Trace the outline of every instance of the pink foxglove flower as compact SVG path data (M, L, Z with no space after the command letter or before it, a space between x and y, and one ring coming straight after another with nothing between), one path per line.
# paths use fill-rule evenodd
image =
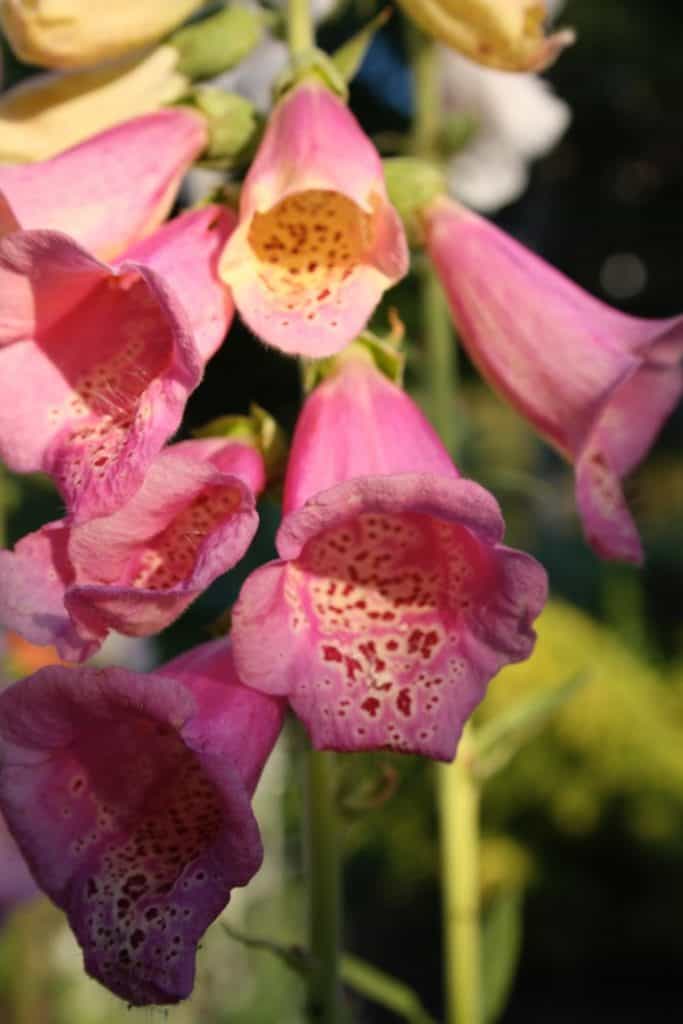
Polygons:
M113 259L134 242L152 232L165 218L176 196L182 177L207 144L207 124L198 114L178 108L141 116L115 126L50 159L36 163L0 166L0 235L16 229L43 229L64 231L101 259Z
M478 484L460 478L441 442L412 401L359 354L350 353L338 370L308 397L295 433L285 489L284 516L276 541L280 559L258 569L246 580L234 610L233 637L237 668L246 685L287 697L308 728L315 747L345 750L388 748L447 760L453 757L464 722L483 696L489 679L506 663L527 658L535 641L532 623L546 599L545 572L532 557L501 545L504 523L494 498Z
M239 224L221 259L221 274L230 287L242 318L261 339L289 353L320 357L339 351L361 331L384 291L407 272L408 256L403 227L387 196L379 155L344 104L319 83L304 81L283 98L276 107L241 192Z
M13 552L0 551L0 622L35 644L55 644L62 659L79 662L95 653L111 629L130 636L149 636L168 626L215 578L232 568L245 553L256 531L258 520L253 496L265 486L263 459L255 449L241 443L212 439L182 443L168 448L152 462L142 486L128 503L113 513L75 526L64 520L51 523L20 540Z
M493 225L452 201L438 198L425 213L426 245L446 290L456 325L468 352L492 385L548 440L575 465L577 502L587 540L602 557L637 562L643 560L641 542L621 490L621 481L642 459L683 392L683 317L649 321L627 316L598 301Z
M204 363L222 341L233 315L232 301L217 275L217 258L234 225L233 214L221 207L209 206L174 219L111 266L99 262L64 235L54 232L17 232L0 241L0 456L17 472L44 471L53 476L74 521L107 514L122 505L141 484L150 461L179 426L188 396L200 381Z
M14 836L38 883L66 914L84 953L86 970L122 998L135 1005L177 1002L190 994L193 985L197 942L228 901L233 887L246 885L262 863L262 845L249 801L282 725L284 702L242 687L233 667L229 641L221 640L201 646L147 675L123 669L48 667L0 693L0 804Z

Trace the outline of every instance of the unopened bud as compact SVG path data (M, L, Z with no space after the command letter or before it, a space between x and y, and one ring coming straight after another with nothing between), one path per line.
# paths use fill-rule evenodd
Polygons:
M414 245L422 241L421 212L435 197L446 193L446 184L442 170L435 164L423 159L408 157L396 157L383 160L385 179L390 200L402 219L409 239Z

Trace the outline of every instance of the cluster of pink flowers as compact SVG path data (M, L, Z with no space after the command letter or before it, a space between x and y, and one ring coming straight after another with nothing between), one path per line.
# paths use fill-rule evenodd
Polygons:
M183 175L206 145L202 117L183 108L137 117L42 163L0 168L0 454L13 471L49 473L64 502L65 514L0 554L0 623L38 644L54 644L63 660L80 663L96 652L110 631L148 637L169 625L210 583L242 559L257 529L256 500L267 484L263 454L247 442L220 438L170 443L208 361L227 335L235 309L261 340L293 355L331 358L324 378L306 399L290 448L277 559L251 573L234 608L231 636L204 644L151 673L61 665L42 669L0 694L0 807L36 881L68 915L91 974L132 1004L175 1002L191 992L197 942L236 886L246 884L260 865L261 845L250 799L290 704L317 748L344 751L387 749L451 760L464 723L501 667L530 656L534 621L546 599L546 573L531 556L503 545L504 520L491 493L461 476L437 435L408 395L384 375L359 337L384 291L406 274L410 260L402 222L389 200L379 157L344 103L310 78L293 87L276 106L241 191L239 211L208 204L164 222ZM444 285L462 341L486 377L576 468L578 506L588 540L602 556L640 561L641 545L621 491L620 479L642 458L682 391L683 320L636 321L602 305L487 222L440 196L420 211L424 244Z

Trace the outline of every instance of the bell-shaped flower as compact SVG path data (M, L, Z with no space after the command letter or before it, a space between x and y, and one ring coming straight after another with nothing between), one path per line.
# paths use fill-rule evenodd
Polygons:
M501 545L504 523L495 499L476 483L460 478L441 442L413 402L352 347L338 369L308 397L296 428L285 487L284 517L276 539L280 559L256 570L246 581L233 611L233 640L238 673L248 686L286 696L307 727L315 747L339 750L389 749L451 760L465 720L484 695L487 682L506 663L527 658L535 641L532 623L546 599L546 574L532 557Z
M0 22L7 38L16 54L24 61L49 67L68 69L88 67L142 48L160 39L203 5L204 0L145 0L143 4L136 0L19 0L3 0L0 10Z
M86 971L130 1004L172 1003L188 997L193 987L197 942L228 901L233 887L246 885L261 865L262 851L258 827L251 808L251 796L282 725L284 702L243 687L235 673L228 639L202 645L148 675L121 669L48 667L16 683L0 694L0 805L16 841L40 886L65 913L83 950Z
M338 352L362 330L384 291L406 273L409 261L402 223L388 200L379 155L343 102L318 82L307 80L297 86L277 104L241 192L238 226L221 257L220 273L231 289L239 313L258 337L288 353L319 357Z
M233 214L224 208L209 206L180 216L128 251L125 258L110 267L98 261L65 236L55 232L18 232L0 241L0 455L15 472L45 471L54 477L72 519L80 521L111 512L125 502L141 484L150 461L179 426L188 395L198 385L205 362L222 341L233 315L232 301L217 275L217 259L234 225Z
M166 449L151 463L143 484L128 503L112 514L77 525L56 521L21 539L13 551L0 551L0 623L36 644L55 644L62 659L81 662L96 652L111 629L130 636L149 636L168 626L215 578L232 568L245 553L256 531L258 521L254 497L266 483L262 456L255 448L236 442L212 439L179 443Z
M179 99L188 88L189 80L177 70L178 54L172 47L162 46L148 53L93 69L75 72L34 75L0 95L0 161L26 161L45 160L120 122L152 112Z
M439 197L423 213L425 243L446 290L457 329L468 352L490 383L549 441L575 465L577 502L586 537L601 557L637 562L642 560L641 542L622 493L621 481L645 455L683 392L683 317L649 321L624 315L594 298L498 228L454 202Z
M563 29L546 36L544 23L549 12L547 0L398 0L406 12L424 31L477 63L508 71L541 70L554 62L563 49L574 42L575 35L572 29Z
M208 132L205 119L190 110L177 108L144 115L117 125L47 160L30 164L0 165L0 254L3 250L2 235L21 229L45 229L65 232L100 259L113 259L135 242L149 234L165 219L175 199L182 177L207 144Z

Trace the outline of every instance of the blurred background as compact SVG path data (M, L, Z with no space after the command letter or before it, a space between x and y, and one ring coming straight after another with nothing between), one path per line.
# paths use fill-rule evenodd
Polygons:
M671 1021L680 1020L683 900L683 409L672 416L646 462L628 483L627 494L641 530L648 561L643 571L599 563L579 536L570 471L479 379L463 355L454 412L460 428L460 467L496 493L508 521L507 543L532 551L549 570L553 598L539 622L537 651L529 662L503 670L476 716L485 722L526 695L554 687L581 672L584 685L484 788L482 883L490 958L500 969L489 981L490 1018L509 1024ZM493 212L498 223L594 294L632 315L662 317L680 313L683 296L683 92L680 55L683 16L677 5L635 0L568 0L560 20L577 28L578 41L546 76L571 113L571 122L551 153L531 165L528 188ZM437 826L431 766L416 759L378 755L344 759L342 785L345 855L345 948L412 984L437 1021L441 999ZM205 939L198 958L199 982L192 1001L168 1013L179 1024L298 1024L305 1021L301 981L271 952L248 948L225 929L287 944L303 942L305 910L300 835L300 732L291 725L267 768L256 802L267 852L264 868L247 890L239 892ZM110 1024L124 1019L126 1008L80 972L80 955L60 914L38 896L7 912L0 933L0 1021L4 1024ZM188 407L187 432L223 412L245 411L254 399L291 430L299 401L297 367L238 328L213 360L210 372ZM375 42L352 90L352 107L370 133L384 137L406 131L410 115L410 79L402 50L400 17L394 17ZM215 584L174 626L152 642L110 650L109 657L150 666L207 637L251 568L271 555L278 508L265 502L258 542L239 569ZM1 477L5 544L59 514L59 503L45 479L9 477ZM419 400L421 351L415 282L410 279L392 293L376 321L385 328L387 306L397 306L412 341L408 380ZM325 21L319 39L332 48L375 8L359 1ZM43 655L6 636L3 651L5 680L33 671ZM398 1018L350 995L355 1021L384 1024ZM6 85L29 72L5 56Z

